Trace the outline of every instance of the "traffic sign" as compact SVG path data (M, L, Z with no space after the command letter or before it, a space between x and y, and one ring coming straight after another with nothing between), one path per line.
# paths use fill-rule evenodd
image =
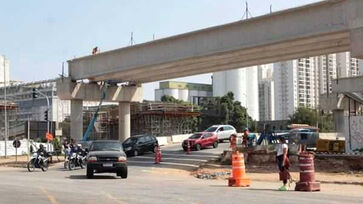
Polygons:
M19 148L21 146L21 142L17 139L13 141L13 147L15 148Z
M46 134L46 139L49 141L53 141L54 138L52 134L48 132Z

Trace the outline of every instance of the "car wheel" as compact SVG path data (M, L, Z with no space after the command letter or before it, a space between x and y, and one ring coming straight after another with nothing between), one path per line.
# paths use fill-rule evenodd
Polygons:
M213 144L213 148L217 148L218 146L218 142L216 140Z
M126 179L128 175L128 168L127 167L123 167L123 169L122 167L119 173L119 175L122 179Z
M139 154L140 153L136 150L134 150L133 154L134 156L138 156Z
M93 177L94 173L92 168L91 168L87 166L87 173L86 174L88 179L94 178Z
M202 145L198 144L196 146L196 151L197 151L201 150L201 146Z

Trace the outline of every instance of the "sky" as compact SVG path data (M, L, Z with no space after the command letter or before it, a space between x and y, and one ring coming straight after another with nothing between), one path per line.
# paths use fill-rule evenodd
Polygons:
M153 35L158 39L213 26L241 20L245 10L245 0L121 0L76 0L23 0L19 1L9 0L0 0L0 54L6 56L10 61L10 79L27 82L57 78L62 72L62 63L75 57L89 55L93 47L98 46L103 51L129 46L131 33L132 32L136 44L153 40ZM273 11L277 11L320 1L321 0L248 0L249 10L253 17L269 13L271 4ZM211 74L206 74L177 79L175 80L201 83L211 83ZM154 100L154 89L158 87L158 82L144 84L144 99Z

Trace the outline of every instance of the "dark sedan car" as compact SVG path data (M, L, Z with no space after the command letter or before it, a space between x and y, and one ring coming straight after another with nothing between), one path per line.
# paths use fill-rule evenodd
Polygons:
M127 178L127 173L126 156L123 150L122 145L120 141L106 140L100 140L96 141L93 141L90 147L89 152L87 156L87 178L92 178L95 173L103 173L107 172L111 173L115 173L122 178Z
M154 136L150 135L137 135L129 138L124 141L123 144L124 151L125 151L127 155L132 156L136 156L144 153L149 151L154 152L154 149L157 144L158 144L157 140Z

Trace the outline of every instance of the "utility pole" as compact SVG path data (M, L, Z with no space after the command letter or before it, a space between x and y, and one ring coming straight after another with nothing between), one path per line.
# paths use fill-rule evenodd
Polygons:
M5 55L3 55L3 60L4 76L4 118L4 128L5 144L5 159L7 156L7 149L8 133L8 129L7 112L7 105L6 88L7 84L6 83L6 64L5 59L6 61Z
M28 161L30 157L30 116L28 116L27 127L27 143L28 155L27 153L28 157Z

